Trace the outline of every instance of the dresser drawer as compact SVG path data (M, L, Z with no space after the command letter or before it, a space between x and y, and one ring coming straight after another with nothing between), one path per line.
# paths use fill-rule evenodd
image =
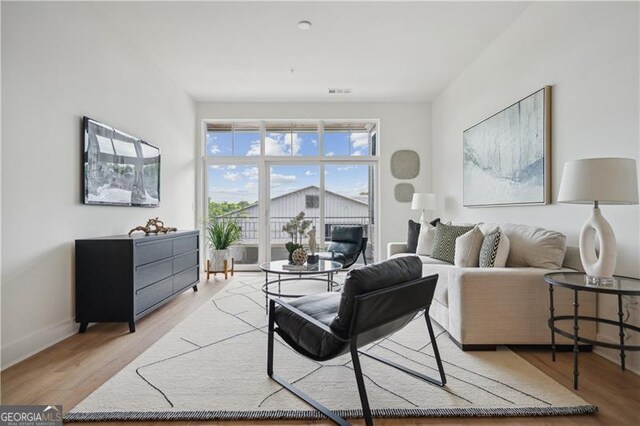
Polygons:
M173 275L173 258L163 260L135 267L135 288L138 289L145 287L151 284Z
M176 255L195 250L198 248L198 235L192 235L190 236L177 238L173 240L173 255Z
M140 313L165 299L173 294L173 276L136 291L135 304L135 313L136 315Z
M143 241L135 243L135 253L134 257L135 261L135 265L141 265L156 261L161 259L165 259L173 256L173 240L169 239L168 240L152 241L143 242Z
M194 251L179 255L173 258L173 273L175 274L185 270L198 264L198 251Z
M198 272L198 267L194 267L179 273L174 276L173 287L173 292L176 293L182 290L187 287L193 286L199 281Z

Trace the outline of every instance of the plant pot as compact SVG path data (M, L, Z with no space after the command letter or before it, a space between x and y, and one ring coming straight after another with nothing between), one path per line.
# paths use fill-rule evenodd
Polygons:
M229 249L225 249L221 250L213 249L211 251L211 268L216 271L222 271L224 268L224 260L230 261Z

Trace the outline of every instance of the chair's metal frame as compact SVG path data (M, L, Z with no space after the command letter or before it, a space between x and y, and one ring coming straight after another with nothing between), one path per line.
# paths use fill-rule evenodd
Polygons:
M347 420L339 416L328 408L305 393L275 373L273 369L274 355L275 308L276 304L303 319L307 322L340 340L349 344L350 352L362 407L364 420L367 426L373 426L373 420L367 396L359 355L361 354L377 360L402 371L414 377L432 384L442 387L447 383L434 332L428 313L429 305L424 306L424 315L439 372L440 380L435 379L380 356L364 352L358 350L358 335L377 327L373 327L368 330L362 330L357 334L352 334L356 321L352 321L348 339L336 335L331 328L280 299L270 299L268 330L267 372L268 376L335 422L340 425L351 425ZM387 288L356 297L353 313L353 318L357 318L359 307L363 302L379 297L389 297L389 294L407 285L416 285L413 282ZM385 321L387 323L400 318L407 313Z

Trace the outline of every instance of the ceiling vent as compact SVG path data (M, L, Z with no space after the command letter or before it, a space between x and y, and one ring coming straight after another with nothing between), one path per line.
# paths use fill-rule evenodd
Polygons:
M333 95L344 94L351 94L352 90L353 89L347 88L329 88L328 91L328 93Z

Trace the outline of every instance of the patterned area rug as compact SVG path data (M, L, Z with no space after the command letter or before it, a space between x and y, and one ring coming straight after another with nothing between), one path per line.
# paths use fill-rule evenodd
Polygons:
M269 378L266 373L267 321L264 296L260 289L264 276L254 273L241 273L213 298L151 347L67 414L65 421L186 420L244 419L320 419L324 417ZM434 323L448 384L443 388L433 386L367 357L360 357L371 406L376 417L521 416L573 415L594 413L598 408L588 404L505 347L493 352L463 352L451 342L446 333ZM275 350L275 371L330 408L347 417L361 417L360 403L350 357L346 355L332 361L320 363L306 359L278 340ZM419 316L401 331L364 349L435 377L437 371L423 316ZM325 290L324 284L309 281L283 283L283 290L313 293Z

